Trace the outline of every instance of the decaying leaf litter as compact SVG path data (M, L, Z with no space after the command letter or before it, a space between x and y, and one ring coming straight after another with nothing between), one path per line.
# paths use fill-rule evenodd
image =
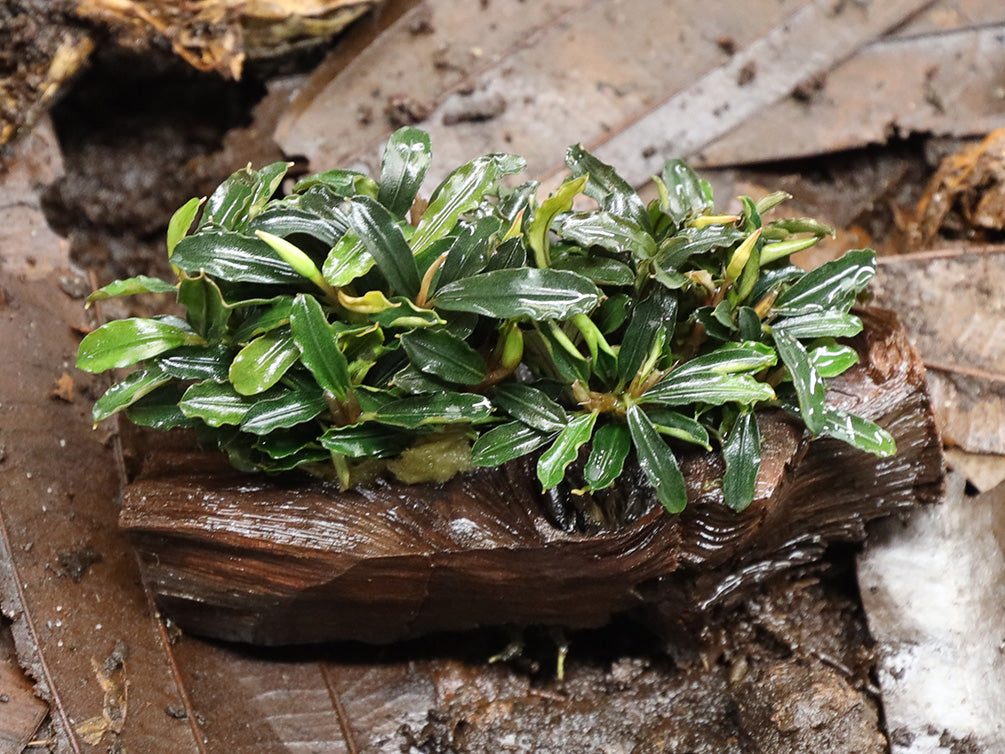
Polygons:
M353 675L343 668L342 673L342 680L338 680L339 675L332 673L330 668L315 675L316 680L313 681L309 679L310 673L305 674L301 670L302 664L296 664L292 666L297 668L296 674L304 680L305 685L298 686L305 690L307 689L317 689L320 691L334 682L337 689L344 691L350 688L349 683ZM826 198L828 188L826 180L817 186L813 187L812 194L816 195L818 201L827 206L833 206L837 207L842 205L842 203L851 204L841 197L842 193L847 194L849 176L846 173L843 183L832 184L839 190L833 192L831 200ZM889 194L886 195L880 194L879 198L881 207L866 211L861 214L861 219L867 220L872 228L883 228L883 216L889 218L892 214L889 210L885 209L882 204L892 199L895 201L900 198ZM874 153L868 161L871 165L880 165L879 171L890 170L885 175L889 176L890 185L897 186L898 182L894 176L903 171L898 166L896 160L888 160L883 153ZM410 725L414 730L422 731L426 727L425 737L429 740L433 740L437 734L437 730L441 731L441 739L446 725L442 722L442 715L438 716L434 715L433 718L429 719L424 722L420 726ZM265 741L276 740L270 737L274 735L272 731L276 730L275 726L279 724L278 719L268 723L263 722L254 726L255 735L259 735L258 742ZM369 739L362 733L357 733L360 742L366 742L372 740L378 741L375 745L378 749L382 745L378 742L383 740L385 745L391 745L398 746L398 742L405 739L397 738L395 733L384 728L383 739L379 734L376 739ZM908 157L899 164L908 163L914 165L924 165L924 160L917 157L920 152L920 144L916 144L913 148L909 143L906 150ZM220 699L221 701L225 698L227 691L226 683L222 683L217 692L218 696L214 696L212 685L203 687L203 698L209 700L216 698ZM244 670L250 673L247 677L249 678L247 688L251 689L256 688L262 688L261 683L261 671L256 668L252 673L245 664ZM202 660L206 661L207 656L204 650L199 650L199 643L188 639L183 639L177 650L179 653L186 647L190 650L197 650L196 655L203 651ZM360 721L360 727L366 728L365 720L374 718L366 716L363 711L364 708L358 706L353 708L349 714L356 715L356 719ZM81 719L85 719L100 713L101 706L99 698L94 704L90 705L88 710L82 714ZM232 671L232 666L236 663L240 664L236 658L226 662L219 666L221 669L221 678L225 678L229 667ZM316 719L320 721L325 719L330 713L330 699L328 705L328 712L326 713L324 709L324 705L318 708ZM85 576L81 583L87 583L87 580L100 571L102 567L100 564L91 567L89 574ZM933 13L929 18L944 21L951 13L944 8L940 14ZM48 391L60 375L60 373L55 373L51 377L47 377L45 381ZM775 186L773 180L764 179L763 177L759 178L755 175L754 180L766 186ZM212 719L203 713L199 713L203 720L202 725L213 725ZM414 701L416 697L415 686L406 686L401 689L406 690L410 689L409 693L413 695L410 698ZM174 709L185 709L184 705L180 702L167 704L164 707L170 706ZM486 125L491 126L493 121L479 124L475 122L470 126L473 128L485 128ZM98 655L99 658L104 657L113 648L109 646L103 648ZM221 741L226 741L225 734L227 732L217 726L216 730L222 735L216 740ZM436 14L434 14L429 24L435 29L438 25L439 21ZM548 652L542 652L539 656L539 662L550 662L547 658ZM375 108L376 115L375 120L380 120L382 113L380 108ZM623 675L620 669L611 678L622 678ZM237 156L237 161L232 163L234 168L239 167L242 163ZM250 745L254 738L244 738L244 745ZM437 58L440 60L451 60L450 56L444 56L442 55ZM453 127L454 129L467 127L462 124L458 124ZM189 723L190 728L194 725L200 725L197 718L194 723ZM365 749L370 744L360 743L361 748ZM729 179L728 171L723 171L724 176ZM900 204L903 207L910 206L908 202ZM268 673L264 683L269 684ZM498 647L491 647L490 652L495 651ZM922 174L929 168L922 167ZM854 212L853 206L849 206L849 211ZM79 547L79 543L67 543ZM353 700L351 694L348 698L350 703ZM217 720L216 726L224 724ZM416 37L421 37L427 32L423 32ZM174 717L168 717L172 720L178 720ZM341 726L339 730L344 730L345 726ZM193 681L198 680L189 678L188 681ZM457 60L458 56L454 56L453 60ZM555 703L553 699L547 703ZM725 190L727 195L729 195L729 190ZM868 206L865 201L862 206ZM204 678L202 683L208 683ZM889 168L881 167L885 165L889 166ZM255 698L253 694L248 698ZM804 193L796 191L791 193ZM973 9L971 7L970 12L972 14ZM817 211L811 214L819 214ZM127 724L127 736L129 726ZM288 735L290 731L286 728ZM971 14L970 18L975 18ZM859 218L854 221L859 222ZM308 669L304 667L304 672ZM333 677L337 680L332 681ZM949 738L954 737L950 734ZM377 730L379 726L373 729ZM924 22L925 18L920 21ZM963 735L958 738L962 739ZM405 678L404 674L401 678ZM326 694L324 698L328 698ZM614 669L612 666L612 673ZM254 680L256 677L258 681Z

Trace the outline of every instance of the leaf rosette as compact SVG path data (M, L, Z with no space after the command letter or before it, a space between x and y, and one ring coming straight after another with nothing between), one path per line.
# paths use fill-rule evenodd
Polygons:
M191 199L170 219L167 246L175 282L142 276L113 282L93 293L87 302L140 293L174 294L186 315L109 321L82 340L77 365L90 372L130 368L93 406L95 423L122 412L135 423L159 429L193 428L241 469L276 472L300 469L353 486L386 472L412 482L531 456L544 490L579 480L578 494L593 494L616 485L630 464L641 472L666 510L677 514L688 502L679 460L683 453L717 450L724 456L723 498L729 507L740 511L752 502L761 458L760 411L783 410L802 421L811 436L829 435L878 456L895 453L893 438L877 425L827 406L825 382L857 363L855 351L838 340L862 330L852 307L876 271L873 251L857 250L807 273L789 259L834 231L810 218L763 220L787 196L741 197L742 213L716 213L710 186L680 160L670 160L655 181L658 197L647 204L614 170L577 145L566 153L571 178L540 202L533 182L511 188L507 178L523 170L522 158L492 153L458 167L423 201L416 201L432 159L429 135L407 127L390 137L378 178L336 169L299 180L288 196L276 196L289 164L237 171L206 200ZM580 194L593 199L594 210L576 209Z

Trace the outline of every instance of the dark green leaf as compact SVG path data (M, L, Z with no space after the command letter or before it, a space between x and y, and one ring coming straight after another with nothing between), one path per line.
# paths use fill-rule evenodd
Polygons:
M590 176L584 190L586 194L603 205L610 213L629 219L641 228L650 231L651 227L649 216L644 203L635 191L611 166L604 163L588 152L580 145L575 145L568 148L565 160L574 177Z
M203 339L191 330L186 323L176 318L152 319L128 318L107 323L89 334L82 340L78 351L77 366L85 371L96 373L109 369L126 367L182 345L203 343Z
M250 316L232 333L231 340L235 343L243 345L258 336L283 326L289 324L294 300L292 296L281 296L266 304L261 310Z
M404 398L385 404L376 410L372 419L381 423L408 428L415 428L428 425L468 422L475 423L487 420L491 416L492 406L488 399L483 396L467 393L444 392L437 395L423 395Z
M486 366L483 357L464 341L442 329L418 329L401 336L401 342L412 363L416 368L449 382L467 385L477 385L486 378Z
M235 390L242 395L255 395L263 392L278 382L289 368L300 359L300 352L289 330L282 328L265 334L252 341L238 352L230 366L228 376Z
M126 409L126 416L135 424L159 430L166 430L185 427L192 427L200 424L198 419L186 417L178 405L182 397L183 389L176 384L170 383L164 385L139 399Z
M300 179L294 186L294 192L298 194L305 194L320 187L329 191L335 196L341 198L351 198L358 195L365 195L375 199L378 195L378 187L375 181L360 172L340 169L335 169Z
M527 250L521 237L514 237L500 244L493 255L489 258L486 271L524 267L527 262Z
M802 339L822 337L848 337L858 334L862 329L862 323L859 317L849 313L830 311L791 317L786 317L779 320L772 325L772 329L776 331L783 331L795 338Z
M384 151L379 186L378 201L394 214L398 216L404 216L411 206L431 163L431 148L429 134L413 127L406 126L397 130L390 136Z
M222 383L228 379L228 373L233 354L226 346L218 345L209 347L193 346L183 346L175 349L156 360L161 370L172 377L182 380L194 380L198 381L211 380Z
M647 410L647 414L657 431L664 435L700 446L707 450L711 450L708 433L705 427L698 421L682 413L661 407L652 407Z
M593 412L581 414L572 419L562 430L552 445L540 456L537 466L537 476L545 490L551 489L562 481L567 467L578 455L580 448L590 440L598 414Z
M205 231L183 238L176 247L171 262L192 276L198 276L202 271L214 278L231 282L290 285L302 285L306 282L264 241L234 232L219 232Z
M461 214L475 208L499 176L520 171L524 165L522 159L507 155L493 154L477 158L453 171L436 190L430 200L430 204L420 220L411 239L412 248L417 255L435 241L446 236L455 225Z
M249 167L236 171L216 189L207 202L199 227L202 228L210 224L229 230L244 230L249 219L257 214L277 189L291 163L277 162L256 171Z
M712 207L712 200L706 189L707 184L681 159L666 160L662 173L662 179L667 189L668 201L664 209L676 225L681 226L686 221Z
M407 437L389 430L387 427L371 423L364 423L352 426L330 428L319 438L322 445L329 450L353 458L384 458L398 455L408 444Z
M528 384L511 382L501 384L493 394L493 402L500 409L526 425L545 432L556 432L568 425L568 417L564 409L540 390Z
M474 275L485 268L495 247L495 236L501 231L501 222L497 217L487 216L478 219L474 225L462 224L456 238L451 244L437 280L437 288L456 280Z
M591 451L584 470L584 478L590 491L605 489L613 484L620 476L632 445L629 429L625 423L606 423L596 430L592 443Z
M543 358L549 360L557 373L566 383L570 384L578 380L586 385L589 381L591 372L590 365L578 350L574 346L570 347L567 337L563 339L556 336L556 332L550 327L537 327L533 332L525 334L525 343L532 347L535 343L543 350Z
M676 298L660 290L637 304L632 311L631 319L624 335L618 357L618 374L621 382L631 381L650 357L654 349L662 348L662 342L674 331L677 305Z
M301 352L301 360L314 376L320 386L340 400L346 400L350 386L347 360L338 346L335 334L330 326L320 305L313 297L299 294L294 301L291 317L291 328L294 341Z
M617 260L605 257L570 253L555 258L552 262L552 268L572 271L577 273L599 285L622 286L632 285L635 280L635 274L629 266Z
M659 500L666 510L673 514L681 512L687 505L687 492L684 479L672 450L661 437L641 407L632 404L627 411L628 424L639 464L656 493Z
M146 293L167 293L176 291L175 285L150 276L141 275L122 280L117 280L94 291L86 298L86 305L89 306L95 302L104 300L113 297Z
M853 304L857 296L874 276L876 269L875 253L870 250L848 251L842 258L824 264L803 276L776 299L772 313L793 316L836 310L846 312Z
M238 394L230 384L207 381L192 385L185 392L179 405L184 415L190 418L198 418L211 427L219 427L225 425L239 425L246 414L254 404L254 399Z
M450 311L465 311L504 319L527 317L539 320L554 319L566 319L578 313L587 313L595 309L601 299L601 292L592 282L573 272L548 269L519 268L490 271L454 282L439 290L434 303L438 308Z
M326 410L327 404L321 392L316 390L291 390L269 399L257 401L245 414L241 423L242 431L260 435L267 435L278 429L289 428L313 419Z
M655 264L660 268L671 272L679 270L694 256L706 253L715 249L727 249L740 242L747 236L733 225L711 225L703 228L685 228L677 235L662 242L654 259Z
M203 275L194 278L182 277L178 287L178 302L186 308L186 319L195 331L211 342L217 342L222 339L226 332L232 309L226 305L219 287L210 279Z
M726 505L736 511L741 511L750 505L754 498L757 477L761 462L761 436L755 414L750 411L743 411L738 416L723 442L722 451L726 466L723 482L723 492Z
M322 267L322 273L327 282L335 288L347 286L356 279L366 274L376 263L374 259L368 252L365 246L354 233L348 232L333 246Z
M393 216L381 205L368 197L359 197L352 201L349 214L351 227L390 284L398 292L413 298L418 293L420 288L420 278L412 250Z
M527 426L517 420L496 427L481 435L472 447L472 465L483 467L495 467L527 454L540 447L554 437L554 433L543 432Z
M756 304L773 289L780 289L783 284L798 279L804 275L805 271L798 267L791 264L782 268L770 270L762 268L758 280L748 298L751 302Z
M813 366L803 345L791 335L783 331L775 331L773 335L778 353L788 370L795 388L800 408L800 416L810 433L816 435L820 433L823 426L825 407L825 386L822 378Z
M445 383L425 373L413 365L409 364L394 375L391 381L392 385L411 395L434 393L449 389Z
M592 316L593 319L603 334L608 335L618 330L624 324L628 317L628 311L631 298L627 293L618 293L605 299L600 306Z
M757 381L748 374L715 374L705 371L682 375L671 374L646 391L638 400L642 403L653 403L671 406L698 403L713 405L721 405L727 403L739 403L747 406L762 401L770 401L776 397L770 385Z
M331 213L326 216L318 212L288 203L271 205L255 218L248 226L249 236L258 230L283 238L295 234L304 234L316 239L328 247L333 246L346 231L348 226L344 219ZM294 197L299 200L304 197Z
M762 323L757 313L752 307L746 306L742 306L738 309L737 318L737 323L739 330L740 337L745 340L750 341L756 340L761 337L762 331Z
M815 347L809 353L810 361L822 378L835 378L859 362L858 352L849 346L834 344L826 344Z
M168 382L172 378L156 367L148 367L136 371L110 386L106 392L97 400L92 408L92 416L95 424L108 418L131 405L160 386Z
M891 457L896 454L896 442L891 434L873 422L834 408L826 407L823 413L820 434L844 441L858 449L883 458Z
M668 377L681 377L700 374L719 375L752 372L756 372L777 362L776 354L770 346L752 341L740 343L727 343L708 353L686 362L673 371Z
M575 213L570 215L563 221L560 231L562 237L586 247L599 246L614 252L627 252L637 259L648 259L656 253L656 244L650 233L641 226L629 219L611 214L605 211Z

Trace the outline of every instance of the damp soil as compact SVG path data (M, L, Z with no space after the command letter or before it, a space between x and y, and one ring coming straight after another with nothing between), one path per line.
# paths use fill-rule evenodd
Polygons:
M507 637L495 631L417 640L382 649L352 648L353 663L432 663L436 702L413 711L376 750L439 753L478 751L566 751L569 741L581 742L580 750L616 752L882 752L888 747L874 678L874 656L855 582L852 550L838 547L813 569L789 574L765 586L742 605L717 613L700 635L670 646L637 621L625 618L605 629L572 633L565 681L555 680L555 643L552 634L529 632L526 652L508 663L487 666L485 659L500 650ZM255 130L256 106L266 94L268 81L251 75L239 84L170 63L118 52L100 55L51 113L65 161L65 174L45 191L45 210L52 228L69 239L72 259L100 283L137 274L169 275L161 244L169 216L189 197L208 194L225 176L248 160L227 136ZM905 142L890 152L882 178L889 190L873 207L847 205L846 223L866 225L869 236L882 237L896 229L896 207L916 199L904 186L921 186L933 170L922 146ZM866 190L850 183L872 156L865 153L777 166L760 166L744 178L767 185L781 176L794 176L782 187L797 195L826 197ZM84 550L67 556L68 574L82 573L94 562ZM254 650L248 657L282 657L283 653Z

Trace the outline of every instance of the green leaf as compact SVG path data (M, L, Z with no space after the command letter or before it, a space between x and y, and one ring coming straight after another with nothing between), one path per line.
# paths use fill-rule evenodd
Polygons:
M837 377L859 362L858 352L849 346L834 344L825 344L816 347L809 351L810 362L820 375L825 379Z
M629 219L615 215L605 211L575 213L566 217L561 226L560 233L562 237L586 247L599 246L616 253L627 252L637 259L649 259L657 252L656 244L651 234L641 226Z
M172 263L190 275L198 276L202 271L214 278L231 282L283 285L303 285L304 280L264 241L234 232L204 231L181 239L175 248Z
M575 198L582 191L589 178L585 175L565 182L542 203L535 212L527 226L526 235L527 243L535 253L538 268L550 266L549 247L549 231L556 216L571 209Z
M820 433L823 426L825 407L825 385L822 378L813 366L803 345L791 335L783 331L775 331L773 335L778 353L788 370L795 388L800 408L800 417L811 434L816 435Z
M635 282L635 274L629 266L617 260L599 256L570 253L559 256L552 260L551 268L555 269L572 271L577 273L599 285L618 286L629 286Z
M704 211L712 206L712 200L706 184L684 161L677 159L672 159L665 162L661 178L666 187L668 201L664 209L678 227L688 220Z
M412 250L394 218L384 207L368 197L358 197L351 202L349 216L352 229L362 242L390 285L399 293L412 297L418 294L420 287L420 278Z
M112 297L149 293L167 293L176 291L175 285L153 277L141 275L126 279L114 281L94 291L87 297L85 305L89 306L95 302L105 300Z
M662 348L662 344L668 334L673 332L676 322L677 301L673 296L661 291L636 304L631 315L631 319L623 337L618 357L618 376L623 383L633 379L650 357L655 348Z
M774 400L775 396L773 389L765 383L759 382L748 374L716 374L706 371L696 373L677 375L672 373L641 395L639 399L639 403L654 403L668 406L701 403L712 405L721 405L727 403L737 403L745 405L751 405L758 402Z
M489 258L485 271L491 271L523 267L527 262L527 250L521 237L515 237L503 242Z
M621 476L626 459L631 449L631 436L626 423L606 423L596 430L592 443L591 451L584 469L584 478L590 491L600 490L609 487Z
M245 414L240 426L242 431L259 435L268 435L276 430L292 427L312 420L327 409L327 404L320 390L291 390L269 399L257 401Z
M773 314L792 316L825 312L835 310L846 312L854 303L857 296L874 276L876 269L875 253L870 250L848 251L842 258L824 264L803 276L775 300Z
M819 236L810 236L812 237L794 239L776 242L764 245L761 250L761 262L766 265L793 254L811 247L821 240Z
M195 331L211 342L219 341L224 337L232 311L226 304L219 288L213 281L204 275L193 278L182 277L178 286L178 302L186 308L186 319Z
M384 149L377 200L395 215L404 216L411 206L431 163L431 147L429 134L413 127L406 126L397 130L390 137Z
M578 313L589 313L601 302L601 292L592 282L573 272L548 269L518 268L491 271L453 282L440 290L435 297L435 306L443 310L472 312L502 319L525 317L539 320L566 319Z
M333 246L322 267L322 273L324 277L331 286L338 288L346 286L369 271L376 263L374 259L367 251L366 247L354 233L348 232Z
M282 296L275 299L253 314L249 315L233 333L230 339L235 343L245 345L254 338L283 326L289 324L294 300L292 296Z
M134 372L120 381L110 386L102 396L97 400L92 408L92 416L95 424L108 418L131 405L160 386L165 384L172 378L156 367L148 367Z
M198 346L183 346L175 349L157 359L157 364L162 371L176 379L201 381L208 380L223 382L227 380L230 365L233 355L230 349L222 345L208 347Z
M628 219L647 231L651 230L651 224L645 205L632 186L619 176L611 166L604 163L588 152L580 145L574 145L567 149L565 161L575 178L589 175L589 180L584 189L586 194L602 205L612 214Z
M848 337L853 336L861 332L863 326L859 317L849 313L830 311L779 319L772 326L772 331L783 331L792 337L799 339L803 339L823 337Z
M401 343L411 362L418 369L433 375L448 382L469 385L477 385L486 378L486 366L483 357L464 341L443 329L418 329L401 336Z
M315 197L295 196L271 204L248 224L248 234L253 236L258 230L282 238L296 234L310 236L330 248L348 230L348 224L343 216L336 214L330 207L324 206L314 208L309 200Z
M537 466L537 476L544 490L552 489L563 480L566 467L578 456L580 448L590 440L598 416L597 411L576 416L562 430L552 445L540 456Z
M398 455L409 443L405 436L389 431L387 427L370 423L364 423L351 426L329 428L319 439L321 444L327 449L351 458L384 458Z
M701 446L707 450L711 450L708 433L705 427L698 421L682 413L661 407L652 407L647 410L647 414L656 429L659 433L670 437Z
M835 228L813 219L805 218L790 218L782 219L772 222L768 227L782 229L789 233L812 233L817 236L836 236Z
M436 395L424 395L407 397L385 404L374 412L373 419L380 423L409 428L415 428L428 425L461 423L466 422L475 423L489 419L492 412L492 406L488 399L483 396L467 393L446 392Z
M222 183L208 199L199 228L212 224L228 230L244 230L249 219L256 215L275 192L292 163L277 162L256 171L248 167L238 170Z
M776 207L782 203L793 197L785 191L776 191L764 196L756 202L755 208L759 214L763 215Z
M684 479L672 450L661 437L641 407L633 404L627 411L628 424L639 464L656 493L660 502L668 512L675 514L681 512L687 505L687 492Z
M891 434L873 422L834 408L826 407L823 413L820 434L844 441L858 449L883 458L893 457L896 453L896 442Z
M318 174L308 176L299 180L294 186L294 192L298 194L304 194L319 187L329 190L334 195L341 198L351 198L358 195L365 195L376 199L379 190L376 182L364 174L357 171L334 169Z
M211 427L219 427L225 425L239 425L246 414L254 404L254 399L238 394L230 384L207 381L192 385L185 392L179 404L182 413L188 418L198 418Z
M312 297L299 294L294 301L290 321L293 339L301 353L301 360L314 376L321 388L343 401L347 398L350 387L350 381L346 357L338 347L335 333L328 323L320 304Z
M482 467L495 467L534 451L554 437L554 433L543 432L528 426L518 421L514 421L497 426L481 435L472 446L472 465Z
M180 207L171 217L168 224L166 241L167 257L170 259L178 242L186 236L204 200L193 197Z
M289 368L300 359L300 352L290 332L284 328L265 334L252 341L237 353L229 369L229 379L237 392L243 395L255 395L263 392L278 382Z
M627 293L619 293L608 297L603 301L592 317L600 329L605 335L609 335L619 329L628 318L629 305L632 299Z
M435 241L446 236L456 224L460 215L475 208L500 175L519 172L524 166L523 160L509 155L493 154L477 158L453 171L436 190L430 200L430 204L420 220L410 240L414 253L418 254Z
M204 343L203 339L191 330L186 323L176 318L152 319L128 318L107 323L89 334L82 341L78 349L77 367L85 371L95 373L109 369L126 367L183 345Z
M564 428L569 422L565 409L539 389L525 383L507 382L498 386L492 397L493 403L500 409L526 425L545 432L557 432Z
M429 375L410 364L393 375L391 384L405 392L414 395L440 392L448 388L447 384Z
M126 415L134 424L159 430L168 430L178 428L198 426L199 419L186 417L178 406L184 391L181 387L174 383L168 383L142 397L126 409Z
M762 323L755 309L748 306L740 306L737 312L737 324L739 329L740 337L749 341L760 339L763 330Z
M726 343L715 350L686 362L670 373L670 377L679 377L704 374L717 375L756 372L777 363L777 357L772 347L753 341L740 343Z
M309 280L326 293L332 293L331 289L312 259L301 249L284 238L279 237L262 230L256 230L255 235L266 243L299 275Z
M367 315L370 321L377 323L386 328L401 328L408 329L428 327L445 324L445 320L435 311L417 306L410 300L402 296L396 296L389 300L397 306Z
M761 435L755 414L748 410L740 413L723 441L722 450L726 466L723 482L723 492L726 505L736 511L742 511L750 505L754 498L757 477L761 462Z
M495 236L501 231L501 223L498 217L487 216L478 219L474 225L461 223L456 237L449 247L446 258L440 271L435 288L440 287L456 280L474 275L485 268L496 245Z

